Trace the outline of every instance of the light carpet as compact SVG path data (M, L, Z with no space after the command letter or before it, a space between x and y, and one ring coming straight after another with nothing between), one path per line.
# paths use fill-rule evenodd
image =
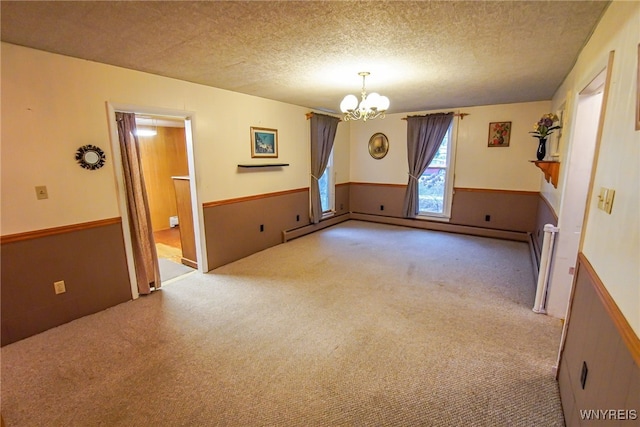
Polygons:
M532 313L534 286L527 244L523 243L350 221L266 250L203 275L195 273L171 283L155 293L78 320L2 348L2 413L8 426L433 426L564 426L557 385L552 373L561 331L560 320Z

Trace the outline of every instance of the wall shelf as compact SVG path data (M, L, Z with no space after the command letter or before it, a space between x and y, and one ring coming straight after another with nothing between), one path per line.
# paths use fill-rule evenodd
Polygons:
M276 167L280 167L289 166L289 164L287 163L267 163L263 164L238 164L237 167L240 168L261 168Z
M543 171L546 181L551 183L556 189L557 187L558 179L560 162L556 161L541 161L535 160L537 161L530 161L533 163L540 169Z

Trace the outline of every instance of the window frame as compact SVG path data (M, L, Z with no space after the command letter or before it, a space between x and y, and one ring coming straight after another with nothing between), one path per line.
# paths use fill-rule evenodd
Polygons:
M426 220L449 221L451 217L451 208L453 199L455 172L455 162L457 142L457 123L458 118L454 117L448 130L447 162L445 167L440 166L430 167L426 169L445 169L445 181L443 199L443 209L442 213L438 213L423 211L419 211L417 218ZM419 200L419 186L416 186L416 191Z
M318 181L319 186L323 175L327 173L328 200L329 198L329 208L326 210L323 209L321 218L326 218L335 215L335 173L333 169L334 161L334 149L332 148L327 164L326 168L322 175Z

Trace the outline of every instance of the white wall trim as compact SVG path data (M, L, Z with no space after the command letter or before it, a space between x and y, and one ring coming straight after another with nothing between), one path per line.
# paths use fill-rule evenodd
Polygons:
M190 187L192 195L192 210L194 218L194 230L197 256L198 260L198 272L203 273L208 271L208 266L204 233L203 210L197 188L197 176L195 164L193 129L195 118L195 113L190 111L169 109L157 107L116 103L107 101L106 104L113 156L119 208L122 219L124 241L133 300L139 296L137 288L131 238L129 231L130 223L127 208L126 194L123 175L122 160L117 131L117 126L115 118L115 112L130 112L140 114L170 116L185 120L185 133L188 165L190 180Z

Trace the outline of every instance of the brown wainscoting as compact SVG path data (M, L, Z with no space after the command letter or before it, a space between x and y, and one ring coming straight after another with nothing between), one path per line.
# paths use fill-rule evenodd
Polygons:
M0 243L4 245L5 244L25 240L35 239L60 234L71 233L69 232L78 231L115 224L121 224L121 217L115 217L106 219L69 225L26 232L19 233L8 235L4 235L0 237Z
M534 246L538 260L540 257L544 235L544 226L547 224L551 224L557 227L558 221L558 217L548 200L540 193L537 209L535 228L532 233Z
M636 410L636 416L640 418L640 341L584 254L579 253L565 341L560 361L558 376L561 397L566 424L568 427L595 425L594 421L581 420L580 410ZM582 383L584 363L588 369L584 389ZM628 425L637 425L639 418ZM619 425L627 425L624 421Z
M303 192L308 192L310 188L297 188L299 189L294 189L277 192L267 193L254 195L216 201L203 203L203 208L207 208L225 205L234 204L264 199L270 199L270 198Z
M535 226L539 192L503 190L472 188L455 188L453 197L450 223L460 225L510 231L525 232L532 232Z
M350 183L341 183L335 185L335 214L340 215L345 214L350 212Z
M539 192L468 188L455 188L452 203L452 210L449 224L484 229L498 230L521 233L530 233L534 230L539 196ZM363 183L356 182L350 184L350 200L352 213L371 215L382 217L403 218L402 211L407 185L395 184ZM485 221L488 214L490 221Z
M213 269L242 258L264 249L282 243L282 231L309 225L309 188L298 189L206 203L203 206L205 231L209 268Z
M89 314L94 313L126 301L132 298L127 266L121 219L110 219L5 236L2 240L1 281L1 310L2 346L11 343ZM67 292L57 295L54 291L54 282L64 280Z
M365 214L402 218L402 211L406 189L406 185L394 184L351 182L350 187L349 196L351 212Z

